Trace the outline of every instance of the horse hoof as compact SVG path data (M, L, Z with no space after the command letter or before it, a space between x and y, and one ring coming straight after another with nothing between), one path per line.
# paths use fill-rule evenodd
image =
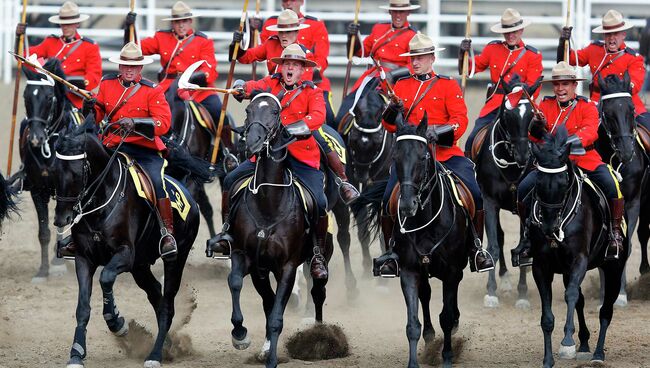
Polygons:
M236 338L232 337L232 341L233 347L234 347L238 350L244 350L248 348L250 346L251 342L251 341L247 334L242 340L237 340Z
M148 360L144 362L144 368L158 368L162 367L161 363L158 361L152 360Z
M269 340L265 340L265 342L260 352L256 357L259 362L264 362L266 361L270 351L270 342Z
M484 306L488 308L497 308L499 305L499 301L497 296L495 296L485 295L484 300Z
M84 368L84 365L82 364L68 364L67 363L66 368Z
M531 306L530 302L526 299L518 299L515 304L515 306L517 309L524 310L528 310L532 307Z
M581 361L588 361L591 359L592 355L592 353L588 352L577 352L576 355L576 360Z
M560 359L571 360L576 358L576 349L575 345L570 346L566 346L560 345L559 352L558 350L558 355Z
M65 275L67 272L67 266L64 264L51 264L49 270L49 276L58 277Z
M301 327L310 327L316 323L315 317L303 317L300 323Z
M623 294L619 294L614 304L615 306L620 307L627 307L628 303L627 295Z
M505 273L504 275L500 277L500 290L503 292L509 292L513 290L512 283L510 279L510 275L509 273Z
M114 335L118 337L123 337L127 335L129 331L129 329L128 322L127 324L125 319L123 325L120 329L115 332L113 332Z

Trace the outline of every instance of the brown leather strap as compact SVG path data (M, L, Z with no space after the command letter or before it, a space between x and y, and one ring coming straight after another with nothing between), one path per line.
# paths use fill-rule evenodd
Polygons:
M178 56L194 39L195 38L195 34L193 34L185 40L178 48L170 58L167 64L160 75L162 77L159 77L160 81L167 79L167 72L169 69L174 58Z
M371 58L374 58L374 53L380 48L384 46L398 37L404 33L409 29L407 28L403 28L405 29L401 29L396 32L390 37L386 39L382 42L373 46L373 47L369 53Z
M110 122L112 118L128 101L140 88L142 86L140 83L136 84L132 91L121 101L120 102L110 113L105 116L104 121L109 122Z
M426 89L425 90L410 107L404 118L404 121L408 121L408 118L415 107L423 100L426 95L432 88L435 83L439 80L439 76L435 76L430 82Z
M60 59L63 62L75 51L79 48L83 41L80 38L75 45L68 50Z

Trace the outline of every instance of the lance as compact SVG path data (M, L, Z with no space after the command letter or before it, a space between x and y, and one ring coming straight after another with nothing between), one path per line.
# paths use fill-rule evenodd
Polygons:
M344 79L343 93L342 98L344 99L346 97L349 85L351 69L352 65L352 61L354 54L354 48L356 40L356 35L352 35L350 41L350 46L348 56L348 60L346 68L345 81ZM361 4L361 0L356 0L356 6L354 20L354 24L358 24L358 20L360 9Z
M217 132L214 143L214 147L212 152L211 163L216 164L217 155L219 148L223 126L225 119L227 108L227 106L230 94L225 94L222 104L222 107L219 119ZM230 64L229 72L226 84L226 90L231 88L236 62L236 57L239 51L240 43L236 42L233 49L232 60ZM249 0L244 0L244 4L239 26L239 32L243 31L246 19L247 11Z
M212 91L214 92L230 94L234 92L234 89L226 89L214 87L201 87L195 84L189 82L189 80L192 75L206 60L201 60L194 63L187 68L181 75L178 80L178 87L179 89L199 91Z
M372 58L373 61L375 65L379 72L380 78L386 85L387 91L390 97L395 95L393 87L389 80L387 79L386 74L381 65L380 61L374 58Z
M129 26L129 41L131 42L135 42L135 24L133 24ZM135 0L130 0L130 12L132 12L133 13L135 9Z
M13 154L14 137L15 133L17 110L21 76L22 71L21 66L21 61L18 61L14 89L11 124L7 168L7 175L11 174ZM18 49L18 53L22 55L23 53L24 39L25 35L21 35L17 37ZM22 5L21 22L26 23L27 0L23 0Z
M468 64L469 60L468 59L469 53L470 52L466 51L463 56L462 72L461 87L464 94L466 86L466 82L468 73L469 66ZM470 35L471 25L472 3L472 0L468 0L468 9L466 22L466 26L465 39L469 39Z
M564 53L565 51L564 57L564 61L568 63L570 58L570 42L567 38L567 40L565 40L565 46ZM568 1L567 6L567 10L565 22L565 27L569 27L570 22L571 6L572 0L566 0Z
M260 39L260 33L259 31L256 27L253 34L253 47L257 47L259 44L261 40ZM256 0L255 15L256 19L260 19L259 18L261 7L261 0ZM252 65L252 79L256 81L257 66L257 62L253 62Z

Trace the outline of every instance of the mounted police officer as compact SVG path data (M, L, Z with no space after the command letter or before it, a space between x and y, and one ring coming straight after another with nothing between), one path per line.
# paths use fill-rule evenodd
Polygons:
M102 76L102 63L99 46L96 42L86 37L81 36L77 31L81 23L90 17L85 14L80 14L78 6L70 0L61 5L58 15L49 17L49 22L60 25L61 31L61 36L51 35L45 38L43 42L38 45L25 48L27 55L35 54L45 59L54 58L59 59L67 80L78 88L86 90L93 90L98 86ZM83 98L73 91L68 91L67 96L75 108L81 110ZM26 23L19 23L16 28L16 36L25 35Z
M596 40L583 49L569 51L569 61L571 65L589 66L592 76L592 80L590 84L590 99L597 103L600 98L600 88L598 84L598 77L604 79L608 75L617 73L621 78L626 71L629 75L631 80L632 93L632 100L635 106L635 121L650 130L650 115L639 95L643 87L646 70L645 69L643 56L625 45L626 31L634 26L625 20L622 14L615 10L609 10L602 18L601 25L593 29L593 33L603 34L603 40ZM563 27L557 52L557 61L562 60L565 52L565 41L570 40L572 27Z
M470 59L470 70L474 69L478 73L490 68L490 82L485 105L481 110L472 130L465 143L465 152L470 152L474 138L479 130L495 120L504 97L503 83L510 82L517 75L520 81L530 86L538 80L542 74L542 55L538 50L522 41L523 29L532 23L528 20L523 18L518 11L508 7L502 14L500 23L494 24L491 28L491 32L503 34L504 41L499 40L491 41L480 54ZM463 54L471 51L471 40L465 39L460 43L459 62L459 73L462 73Z
M303 120L314 134L323 124L325 119L325 107L322 91L310 81L306 81L302 78L306 67L316 67L316 63L308 59L300 46L292 43L284 49L281 57L273 58L271 61L282 66L281 72L266 77L257 81L236 81L233 86L237 91L235 97L241 100L248 97L255 90L269 91L276 96L282 94L280 120L284 126ZM324 254L328 226L327 207L327 199L324 192L324 174L320 169L320 152L314 137L289 144L288 149L290 162L293 174L306 186L313 195L317 205L319 219L314 228L317 245L321 251L316 253L311 262L311 276L318 279L327 278L328 271ZM255 164L248 159L225 177L222 195L222 217L224 221L224 231L208 242L208 246L216 253L228 254L230 247L229 242L233 240L227 232L230 207L230 194L233 185L238 179L254 174Z
M278 59L289 45L298 45L303 51L308 59L317 65L313 67L306 66L301 79L313 82L314 70L322 63L327 63L326 58L318 57L303 45L297 43L298 34L300 30L310 28L308 24L300 23L297 14L293 11L288 9L283 11L277 19L277 23L268 27L270 30L277 31L278 35L272 36L255 48L238 51L237 60L242 63L247 64L258 61L267 61L267 65L270 75L280 73L283 66L272 61ZM343 201L349 203L355 200L359 195L358 191L348 180L344 166L338 154L328 144L322 136L320 128L314 135L322 149L326 153L328 165L341 180L340 190ZM236 42L240 42L244 36L242 32L236 31L233 36L233 41L230 46L230 56ZM318 88L320 86L314 82Z
M436 47L428 36L418 33L409 41L409 51L399 56L409 57L413 74L398 80L393 88L395 93L383 115L385 129L390 132L396 132L395 119L400 112L408 124L417 125L426 114L429 125L448 125L452 127L453 143L449 146L436 145L435 158L446 168L453 172L470 190L476 206L476 216L472 219L476 237L470 252L469 258L472 271L484 272L494 268L493 260L481 245L484 226L484 215L482 199L479 186L475 178L474 165L463 153L456 143L467 127L467 110L461 89L456 80L434 73L435 52L445 49ZM390 172L390 176L383 200L382 230L387 248L391 242L389 238L394 225L387 211L391 194L397 182L397 173L393 164ZM397 257L389 247L389 252L376 260L376 266L380 266L380 273L385 276L397 274Z
M370 34L361 43L359 35L360 24L351 22L347 27L348 37L347 47L350 48L350 38L355 35L354 56L363 57L369 57L379 62L382 68L386 72L402 67L408 67L409 59L403 55L409 51L409 42L418 31L408 23L408 17L411 11L418 9L420 5L412 5L409 0L390 0L388 5L380 6L381 9L388 10L392 21L379 23L373 26ZM366 77L379 77L379 69L375 66L370 66L357 81L350 92L343 100L336 119L337 127L343 117L353 105L355 97L355 92L362 84Z
M106 76L102 79L96 98L84 102L84 113L94 112L95 119L106 134L102 143L107 147L124 152L145 170L154 187L156 198L156 204L161 232L160 253L162 257L173 257L177 251L174 235L172 207L163 184L165 161L162 155L166 148L160 137L169 131L171 123L171 113L163 93L163 89L141 76L143 66L154 61L150 58L144 57L138 45L134 43L127 43L118 56L112 57L108 60L119 65L119 74ZM59 250L63 256L74 256L75 246L72 242Z
M564 125L569 133L569 142L576 140L580 142L586 151L585 155L570 155L569 159L575 163L604 193L609 201L610 217L611 221L609 241L605 259L618 259L623 250L623 235L621 227L624 213L624 201L617 181L610 166L604 163L593 145L598 137L599 114L595 103L584 97L576 94L578 82L584 80L577 77L575 69L562 60L553 68L550 80L543 81L552 83L554 95L545 97L538 107L543 115L534 117L529 128L530 139L534 142L541 140L545 134L555 134L558 127ZM521 235L518 247L512 250L513 264L521 266L531 265L530 242L528 235L529 222L522 217L526 212L527 200L535 185L537 170L533 169L520 183L518 189L518 208L524 231Z

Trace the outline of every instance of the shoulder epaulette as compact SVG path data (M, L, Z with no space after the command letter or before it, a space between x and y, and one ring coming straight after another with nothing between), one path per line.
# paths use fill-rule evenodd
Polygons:
M575 97L579 101L590 102L590 99L589 98L584 96L579 95Z
M140 85L141 84L148 87L153 88L157 85L153 82L147 79L142 78L140 81Z
M492 40L494 41L490 41L487 45L491 45L500 44L503 42L499 40Z
M279 40L279 36L276 34L271 36L267 39L269 40L274 39Z
M61 37L54 34L51 34L45 38L58 38Z
M118 78L118 74L116 73L105 74L101 79L102 81L107 80L113 80Z
M402 80L408 79L411 78L415 78L415 76L414 75L409 73L410 74L404 75L399 77L394 80L394 84Z
M306 54L311 52L312 51L305 46L301 44L298 44L303 51L303 52L307 53Z
M303 88L311 87L313 89L317 88L313 82L314 81L304 80L302 83Z
M206 34L200 31L194 31L194 35L198 36L199 37L206 38L207 40L208 36Z
M96 44L96 42L90 38L86 37L81 37L81 40L87 42L91 43L92 44Z
M278 17L278 15L274 15L268 18L269 19L277 19Z
M526 44L525 47L528 50L535 53L540 53L539 50L534 47L530 45Z
M156 32L169 33L173 32L172 31L172 29L159 29L161 30L157 30Z
M604 42L601 40L596 40L592 42L593 45L602 46L604 45Z
M319 19L313 16L308 15L304 15L304 18L307 19L311 20L318 21Z
M275 73L270 77L273 79L280 79L282 78L282 74L280 73Z
M543 100L545 101L546 100L555 100L556 98L556 96L544 96Z
M380 21L382 22L378 22L377 24L391 24L391 21Z
M451 77L439 74L437 74L437 78L438 77L441 79L449 80L453 79Z
M626 53L630 54L634 56L638 56L639 54L637 50L636 52L636 50L629 47L626 47L625 49L625 53Z
M417 33L418 32L417 28L413 27L415 26L410 25L409 26L408 28Z

